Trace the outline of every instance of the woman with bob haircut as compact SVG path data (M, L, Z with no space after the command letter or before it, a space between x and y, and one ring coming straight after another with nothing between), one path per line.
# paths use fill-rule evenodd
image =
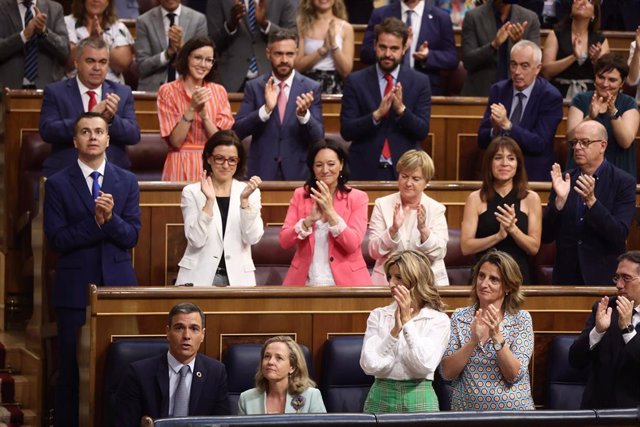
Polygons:
M435 281L429 258L422 252L407 250L391 255L383 266L389 283L392 300L390 305L374 309L369 316L361 353L360 364L365 373L375 376L375 381L368 394L364 407L364 413L387 413L439 411L438 399L432 385L434 375L449 341L450 329L449 317L444 313L444 305L435 286Z
M212 136L206 144L202 153L203 170L201 174L200 182L183 187L181 203L187 247L184 255L180 261L176 285L212 286L255 286L255 267L252 259L251 246L259 242L264 232L263 222L261 216L261 200L259 187L262 181L258 176L254 176L247 182L241 182L246 170L246 154L236 134L231 130L221 130Z
M309 377L307 365L302 351L298 344L291 338L287 336L276 336L267 340L261 348L261 361L255 376L256 387L243 392L240 396L238 403L238 415L245 415L296 413L326 413L326 411L320 391L315 387L315 383Z
M423 253L429 258L437 286L450 285L444 261L449 238L447 221L445 215L446 207L428 196L424 192L435 171L433 160L424 150L409 150L402 155L396 165L399 192L376 199L369 226L370 236L368 248L370 256L377 261L372 274L373 285L388 285L384 267L385 262L392 252L412 249Z
M368 206L368 195L364 192L348 186L349 172L346 150L334 140L321 140L309 149L307 163L310 173L310 177L304 186L296 189L290 202L284 224L279 235L280 246L286 249L296 246L296 253L282 285L289 286L362 286L371 284L371 279L363 257L361 247L367 227Z
M220 85L213 83L215 58L213 41L205 36L196 36L186 42L175 59L174 66L180 78L162 85L157 93L157 104L161 135L169 145L169 149L162 173L162 181L183 181L191 182L199 180L203 165L200 154L206 141L220 130L231 128L234 122L226 90Z
M480 189L473 192L468 196L464 209L461 231L461 248L463 255L476 254L479 259L487 250L496 249L509 253L517 262L522 273L524 284L529 284L531 280L528 257L536 254L540 248L542 225L542 210L540 198L536 192L529 190L523 154L516 141L509 137L497 137L489 145L484 155L482 166L482 184Z
M451 411L484 410L535 410L531 392L528 367L533 350L534 340L531 316L527 311L521 309L524 299L522 288L522 276L518 265L508 253L493 250L486 253L474 267L470 298L472 305L454 310L451 321L451 333L449 346L441 362L441 371L443 378L452 380Z

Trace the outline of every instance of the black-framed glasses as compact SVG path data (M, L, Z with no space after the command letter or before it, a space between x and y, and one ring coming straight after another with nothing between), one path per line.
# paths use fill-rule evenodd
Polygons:
M625 274L615 274L612 278L613 283L616 284L621 280L626 284L630 283L639 278L639 276L633 276Z
M213 155L213 162L218 165L222 165L226 162L227 162L229 166L235 166L239 163L239 158L234 156L230 157L225 157L221 155Z
M604 140L600 139L593 139L595 140L588 139L574 139L568 141L568 145L573 149L578 145L579 145L583 148L587 148L589 146L594 143L601 142Z

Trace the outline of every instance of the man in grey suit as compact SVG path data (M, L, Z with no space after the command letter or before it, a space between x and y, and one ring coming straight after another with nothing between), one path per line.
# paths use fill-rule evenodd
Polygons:
M535 13L516 4L512 4L505 0L488 0L484 4L468 12L465 16L462 26L462 60L467 72L467 78L464 83L461 95L466 96L488 96L491 85L497 81L509 79L509 53L513 45L523 39L530 40L540 45L540 23Z
M63 9L59 3L47 0L30 1L22 3L15 0L0 0L0 88L8 87L13 89L28 88L43 88L49 83L64 78L64 66L69 53L67 29L64 22ZM31 64L27 70L27 63Z
M157 91L161 85L176 78L175 70L169 65L175 58L183 43L195 36L207 36L207 30L206 19L204 15L186 6L182 5L180 0L160 0L160 5L149 10L137 19L135 48L138 67L140 74L138 90L145 91Z
M270 63L266 56L266 47L269 33L275 32L284 28L296 29L296 22L297 0L219 0L207 2L207 18L209 35L215 41L218 58L218 69L220 82L228 92L242 92L246 81L271 71Z

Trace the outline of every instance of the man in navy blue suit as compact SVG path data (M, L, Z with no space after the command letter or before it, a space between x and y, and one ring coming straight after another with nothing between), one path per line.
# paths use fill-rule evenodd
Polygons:
M624 252L631 222L635 213L635 178L605 160L604 154L607 144L607 132L603 125L593 120L580 122L574 131L574 139L567 143L572 147L576 168L568 171L563 176L559 165L555 163L551 171L552 189L547 207L544 213L542 239L544 243L556 242L556 258L551 283L558 285L582 285L603 286L609 283L616 270L617 257Z
M136 277L133 270L129 250L136 245L140 228L139 190L137 181L134 175L108 162L104 153L109 143L108 124L99 112L82 113L76 121L74 142L78 155L75 162L49 178L45 184L44 217L44 229L49 247L58 254L53 291L53 303L57 314L58 366L59 375L55 395L55 425L66 426L78 426L79 378L77 360L77 346L80 330L85 321L89 284L116 286L127 286L136 285Z
M563 117L562 96L556 88L538 75L541 69L541 50L536 44L528 40L521 40L512 47L509 65L512 78L494 84L491 89L486 110L478 132L478 143L481 148L486 148L494 137L508 135L518 143L524 154L526 170L530 181L549 181L549 171L554 161L554 142L556 129Z
M294 30L282 29L270 33L266 54L272 66L272 71L246 83L242 102L235 119L234 129L241 140L252 135L248 164L248 176L258 175L264 180L305 180L309 177L306 161L308 147L324 137L324 133L319 83L304 76L294 70L294 63L298 50L298 35Z
M167 353L131 363L118 389L116 425L122 427L140 427L142 417L161 418L185 416L230 415L227 388L227 376L224 364L197 352L205 336L205 316L201 309L193 303L178 303L169 312L166 332L169 348Z
M107 156L110 163L126 169L130 168L130 162L125 151L125 146L137 144L141 137L133 106L133 95L129 87L105 79L109 68L109 47L102 38L86 38L78 44L75 63L77 70L76 78L67 79L47 85L44 90L39 126L40 135L45 142L52 144L52 152L43 164L43 172L46 177L74 163L79 155L73 144L75 119L83 112L93 111L101 114L109 124L110 141Z
M408 32L407 28L398 18L387 18L375 28L376 34L375 47L377 60L377 64L351 74L345 81L340 119L342 137L352 143L349 149L349 164L352 180L396 180L394 166L402 154L411 149L420 149L420 143L428 136L431 101L430 78L401 64L403 53L407 46Z
M458 57L455 45L452 21L448 13L422 0L403 0L375 9L372 13L367 26L360 52L360 60L367 64L373 64L377 61L377 57L374 46L375 32L374 27L389 17L395 17L401 19L410 29L410 35L407 42L408 46L403 60L406 65L430 77L432 95L443 95L440 75L441 71L455 69L458 65Z

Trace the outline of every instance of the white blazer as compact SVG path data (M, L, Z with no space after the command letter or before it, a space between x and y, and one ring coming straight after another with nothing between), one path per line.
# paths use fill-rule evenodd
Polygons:
M255 268L251 254L251 246L260 240L264 232L263 222L261 216L261 198L259 189L255 190L249 198L249 208L240 209L240 195L247 184L234 179L232 182L225 234L223 241L221 214L216 201L212 218L202 211L206 198L202 192L200 183L189 184L183 188L181 202L187 246L185 253L180 262L176 285L191 283L195 286L211 286L223 252L225 257L227 274L231 286L255 286Z
M391 254L397 251L410 250L415 250L423 253L431 260L436 286L448 286L449 282L444 260L447 248L448 237L448 227L445 215L446 209L444 205L423 194L420 203L426 208L427 226L431 231L429 237L424 243L420 244L420 235L417 227L406 228L406 222L398 231L397 241L392 240L388 230L393 224L394 207L400 200L400 192L376 199L369 226L369 243L368 248L370 256L376 260L372 276L373 286L384 286L388 285L384 269L384 264ZM416 215L414 211L411 215Z

